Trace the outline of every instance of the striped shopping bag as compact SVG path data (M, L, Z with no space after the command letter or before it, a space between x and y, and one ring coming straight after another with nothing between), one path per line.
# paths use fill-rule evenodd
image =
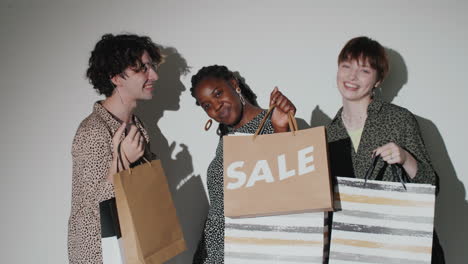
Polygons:
M255 264L278 263L286 264L303 263L323 263L324 227L324 212L314 213L290 214L286 215L233 219L225 217L225 264Z
M405 187L399 182L367 181L353 178L337 177L337 183L335 187L335 211L332 217L331 239L329 255L330 259L329 263L337 264L352 263L377 263L381 264L390 263L420 264L431 263L435 193L435 186L427 184L416 184L406 183Z

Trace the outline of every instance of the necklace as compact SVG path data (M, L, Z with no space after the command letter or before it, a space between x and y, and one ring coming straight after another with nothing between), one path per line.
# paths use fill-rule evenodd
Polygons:
M357 116L356 121L351 122L351 118L346 115L344 111L342 111L341 116L343 123L347 129L352 130L357 130L363 128L364 126L365 121L367 117L367 113Z

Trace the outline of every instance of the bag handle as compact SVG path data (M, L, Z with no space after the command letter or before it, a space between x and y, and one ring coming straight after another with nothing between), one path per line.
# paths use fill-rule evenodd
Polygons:
M125 168L123 164L122 153L121 148L121 144L123 140L121 140L118 145L117 150L117 173L118 173L123 170L125 170Z
M371 165L368 169L365 175L364 180L364 187L366 186L367 180L372 174L374 170L376 165L379 158L381 158L380 155L375 155L373 158L372 164ZM402 174L398 172L397 165L395 164L390 164L392 172L394 178L398 178L401 183L402 184L404 189L407 190L404 179L403 180Z
M271 105L265 116L263 118L260 124L253 137L254 140L260 133L263 129L266 122L266 121L276 106L276 104L272 104L274 105ZM298 131L297 121L296 120L292 112L288 112L288 121L290 130L294 133L292 134L295 135L295 132Z
M146 158L144 155L146 151L147 146L146 137L145 139L144 134L141 129L138 125L139 124L144 128L143 122L135 115L133 115L134 121L134 123L139 132L143 138L144 148L142 157L139 159L142 159L151 166L151 162L147 159ZM138 122L138 123L136 122L137 120ZM128 161L128 158L127 159Z
M288 117L289 117L288 119L291 131L295 134L294 132L298 131L299 129L298 127L296 118L295 118L293 113L292 112L288 112Z
M128 158L123 150L122 151L121 145L123 140L121 140L118 145L117 151L118 149L117 160L117 173L118 173L123 170L125 170L125 168L123 164L123 160L122 155L124 156L127 161L129 161ZM142 159L151 166L151 162L147 160L143 153ZM130 166L129 167L128 169L131 176L132 173L132 170ZM120 169L120 165L122 169L121 171Z

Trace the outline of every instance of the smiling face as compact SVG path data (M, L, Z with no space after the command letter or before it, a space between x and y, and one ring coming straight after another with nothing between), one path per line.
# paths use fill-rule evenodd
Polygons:
M337 79L337 85L343 99L350 101L359 101L364 99L367 100L371 98L372 91L374 87L378 86L381 83L377 81L378 77L377 71L368 64L367 60L347 60L343 61L338 64Z
M145 51L141 58L142 65L137 69L129 66L124 72L125 79L120 76L116 76L115 83L123 97L130 101L143 100L148 100L152 99L154 87L153 86L154 82L158 79L158 75L156 71L156 66L147 52Z
M242 105L239 97L234 88L236 85L236 80L231 80L230 82L217 78L208 78L201 81L195 88L195 97L197 101L207 114L211 118L220 123L231 126L239 122L242 116Z

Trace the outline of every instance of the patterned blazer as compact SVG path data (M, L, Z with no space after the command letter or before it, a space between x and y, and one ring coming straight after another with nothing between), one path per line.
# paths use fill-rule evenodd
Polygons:
M366 172L372 162L372 151L379 147L391 142L395 143L413 155L417 162L418 169L416 176L409 182L418 183L425 183L436 184L436 174L432 166L417 122L413 114L406 109L392 104L377 100L373 100L368 107L368 115L361 138L360 143L356 153L341 117L342 107L338 112L330 124L326 127L330 158L331 172L333 176L345 176L360 178L364 178ZM387 163L380 159L378 162L370 179L374 180L391 181L399 181L394 177L390 168Z
M72 150L73 167L72 184L72 197L71 212L68 227L68 252L70 264L87 263L87 264L94 263L98 264L102 263L101 234L99 202L115 197L113 185L106 180L107 174L111 164L112 158L112 139L115 132L122 123L118 120L103 107L100 102L96 102L90 115L82 121L78 128L73 141ZM149 143L149 137L139 118L134 117L134 123L139 128L146 140L147 144L144 156L152 160L155 156L150 152Z

